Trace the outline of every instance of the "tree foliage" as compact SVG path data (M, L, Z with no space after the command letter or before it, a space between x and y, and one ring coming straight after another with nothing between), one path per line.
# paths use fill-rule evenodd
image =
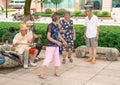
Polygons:
M56 5L56 12L57 10L58 3L59 5L63 0L51 0L52 3Z

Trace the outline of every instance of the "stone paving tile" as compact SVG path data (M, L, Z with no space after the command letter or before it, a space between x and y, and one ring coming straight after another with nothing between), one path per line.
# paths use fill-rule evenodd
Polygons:
M7 78L0 76L0 85L2 85L3 84L4 85L5 82L7 82L13 79Z
M41 81L39 82L29 81L17 79L13 79L13 80L6 82L2 85L43 85L41 83L43 82Z
M95 74L99 72L104 68L100 67L102 68L93 68L85 66L77 66L70 70L70 72L82 73L81 74L83 73L84 75L84 73L89 74Z
M120 79L120 70L107 69L105 69L98 74L103 75L116 77L119 77Z
M78 80L82 80L86 81L90 79L90 78L94 76L94 74L82 73L73 72L67 71L69 72L66 72L60 76L62 77L60 78L67 79L65 78L69 79Z
M103 59L97 59L97 63L95 64L94 65L87 62L84 62L84 58L77 58L76 59L75 54L71 55L73 56L74 62L72 63L71 64L68 60L66 65L61 64L60 70L61 76L59 77L58 78L53 75L54 73L54 62L50 63L50 64L46 72L47 78L48 79L43 80L38 77L39 72L43 62L43 60L37 62L37 67L29 67L29 69L25 69L22 67L21 67L18 69L14 70L10 72L6 71L9 73L4 74L0 73L0 85L19 85L53 85L120 85L120 63L119 61L115 61L113 62L107 61ZM42 55L43 55L45 51L42 51ZM62 56L60 56L61 60L62 62ZM120 57L119 58L120 60Z
M20 80L18 79L22 80L35 82L44 82L52 80L54 77L55 76L47 76L47 79L43 79L45 80L39 78L38 75L29 73L25 74L21 76L20 76L16 79Z
M88 83L93 82L103 85L120 85L120 77L113 76L103 75L97 75L89 81L88 82L87 81L88 85L91 85ZM87 85L87 84L86 83L86 85Z
M117 85L115 84L108 84L104 83L100 82L102 83L92 82L91 81L86 84L83 85Z
M81 79L82 80L78 80L69 78L57 78L53 79L50 83L52 84L50 85L83 85L83 84L85 81Z

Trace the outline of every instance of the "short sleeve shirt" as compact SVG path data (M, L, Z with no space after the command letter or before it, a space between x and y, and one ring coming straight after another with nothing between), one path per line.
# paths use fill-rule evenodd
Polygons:
M62 28L60 29L64 30L68 30L64 33L61 33L62 37L66 40L66 38L68 42L70 42L72 39L73 41L73 22L74 21L70 20L67 22L63 20L65 19L61 20L60 22L62 26ZM69 41L68 41L68 40L69 40Z
M28 36L27 35L23 36L22 37L21 33L17 33L19 34L16 34L13 40L13 44L18 43L28 43ZM22 44L15 46L16 51L20 54L22 54L23 53L25 49L29 49L29 45L25 45Z
M86 37L88 38L92 38L96 37L97 32L97 28L99 25L99 21L97 16L93 15L89 21L88 15L85 19L85 25L87 29L86 30Z
M33 32L30 30L28 30L27 35L29 41L33 39Z
M50 23L47 28L47 33L50 32L52 34L50 36L55 40L59 41L58 36L59 32L59 28L58 25L54 25L53 23ZM48 39L47 40L47 44L45 45L50 46L52 46L57 47L58 45L57 44L52 42Z

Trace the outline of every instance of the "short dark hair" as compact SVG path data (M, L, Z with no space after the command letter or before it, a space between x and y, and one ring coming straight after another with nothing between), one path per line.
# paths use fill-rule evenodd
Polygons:
M68 11L67 11L63 14L66 15L64 14L69 14L70 16L70 12Z
M59 17L60 19L60 14L56 12L51 16L53 22L57 21L58 19Z

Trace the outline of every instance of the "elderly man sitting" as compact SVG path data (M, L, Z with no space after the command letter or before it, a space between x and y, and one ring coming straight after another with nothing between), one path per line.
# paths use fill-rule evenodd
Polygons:
M13 45L15 48L17 53L19 54L23 54L24 56L24 66L23 64L24 68L28 68L28 64L32 66L36 66L36 64L32 62L34 62L34 59L38 52L36 49L31 53L33 54L30 54L30 47L29 46L31 42L31 39L30 41L28 34L27 36L28 29L25 24L20 24L20 32L16 34L13 40ZM29 58L29 54L30 56L30 61Z
M29 30L28 29L28 34L29 38L33 39L33 43L35 39L39 39L43 36L39 34L40 35L36 34L35 35L35 31L34 33L35 29L32 21L27 21L26 23L26 27L27 26ZM36 47L36 48L38 51L37 56L36 54L36 59L39 58L38 56L41 51L42 47L42 46L41 42L37 42Z

